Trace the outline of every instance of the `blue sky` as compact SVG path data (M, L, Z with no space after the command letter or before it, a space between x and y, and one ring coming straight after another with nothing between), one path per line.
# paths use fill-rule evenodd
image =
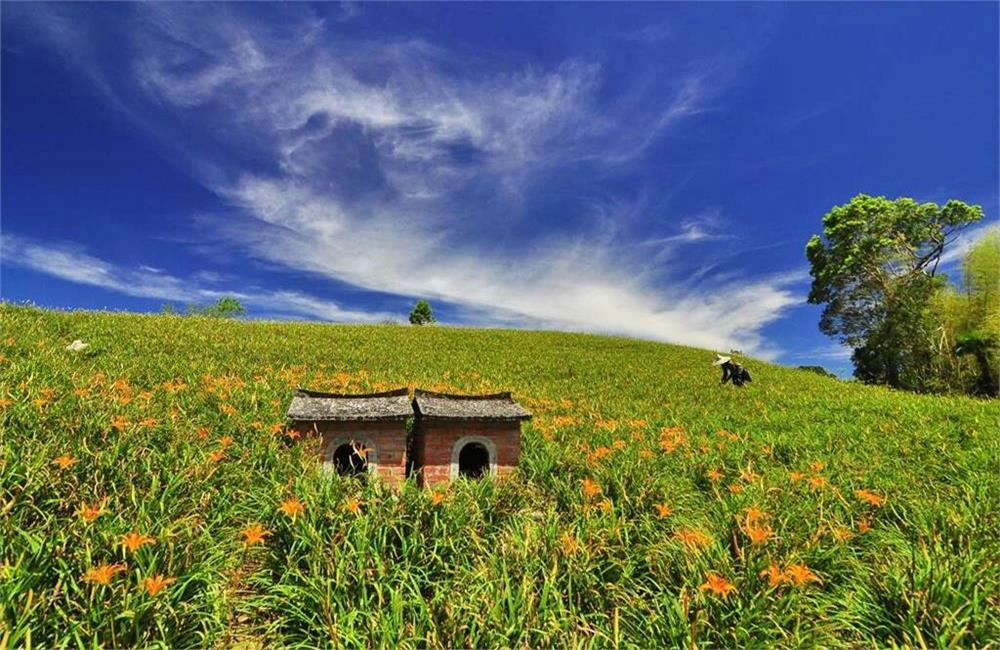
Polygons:
M803 246L829 208L863 192L941 202L953 197L983 205L990 222L998 210L998 4L973 4L333 4L4 4L2 8L2 298L55 307L157 311L162 303L207 302L236 294L256 317L359 321L404 320L415 298L428 297L443 322L606 332L749 353L793 365L816 363L842 371L850 365L844 351L817 331L819 308L805 304L809 281Z

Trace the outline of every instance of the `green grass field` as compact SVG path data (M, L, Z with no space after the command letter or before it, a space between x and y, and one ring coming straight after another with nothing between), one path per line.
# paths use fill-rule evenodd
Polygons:
M474 647L575 646L985 646L1000 641L1000 404L964 398L919 396L847 383L748 359L755 382L743 390L721 385L709 351L625 339L561 333L426 327L253 323L177 317L55 312L5 305L0 308L0 647L387 646ZM403 385L466 392L510 390L536 417L524 427L524 453L518 474L508 481L459 482L439 494L406 485L400 490L320 473L316 441L284 436L284 415L294 387L357 393ZM270 534L249 545L244 532L258 524ZM280 507L294 497L306 506L293 517ZM92 345L80 353L64 349L76 337Z

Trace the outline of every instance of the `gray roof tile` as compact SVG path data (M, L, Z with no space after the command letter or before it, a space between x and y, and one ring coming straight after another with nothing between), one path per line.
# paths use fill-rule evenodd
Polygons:
M295 392L287 413L287 417L294 420L321 421L401 420L414 415L408 395L408 389L402 388L393 391L365 394L343 394L325 393L300 389Z
M455 419L482 419L525 420L531 418L531 414L519 404L513 400L510 393L500 393L489 395L459 395L416 390L414 397L414 405L418 415L430 418Z

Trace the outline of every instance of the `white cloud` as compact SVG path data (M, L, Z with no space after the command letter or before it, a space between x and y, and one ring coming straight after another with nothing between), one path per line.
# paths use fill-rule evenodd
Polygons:
M209 227L257 258L291 269L377 291L445 300L485 320L624 334L720 349L738 348L770 356L778 353L763 338L760 330L802 299L789 289L789 277L744 278L735 269L725 278L677 278L677 247L729 237L712 223L691 219L657 241L661 249L649 254L620 228L573 210L547 230L537 228L528 208L546 182L563 192L579 192L586 204L589 177L601 177L642 156L684 120L708 110L720 91L719 65L689 64L673 78L644 79L643 88L609 100L603 93L608 83L600 63L573 59L545 67L518 65L502 60L483 61L476 52L452 52L420 40L360 39L343 36L300 6L284 6L281 22L250 20L238 6L143 5L125 30L133 61L132 78L104 70L81 26L58 45L61 52L85 52L74 62L114 96L114 103L184 155L197 179L250 218L249 223L225 219L209 221ZM146 286L145 294L217 295L214 289L159 273L133 275L90 257L81 269L62 268L68 279L129 293ZM254 299L274 302L272 309L332 318L365 316L298 294L268 293ZM30 261L33 245L20 245L18 258ZM37 9L61 18L63 7Z
M808 361L814 361L818 360L824 362L845 363L850 362L854 349L835 343L827 345L818 347L790 355L790 358Z
M269 312L279 312L331 321L371 322L391 319L399 315L385 312L367 312L344 309L335 303L294 291L265 291L227 290L203 287L193 280L181 279L144 266L134 270L114 265L91 255L75 245L63 243L44 243L17 236L5 235L0 238L0 249L4 265L18 266L69 282L102 288L133 297L190 303L216 300L228 296Z

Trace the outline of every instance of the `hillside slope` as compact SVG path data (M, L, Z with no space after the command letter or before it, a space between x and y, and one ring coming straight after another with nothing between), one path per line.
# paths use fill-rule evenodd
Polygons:
M708 351L634 340L564 333L424 327L257 323L103 313L60 313L2 304L0 311L0 591L3 597L3 639L8 645L100 642L107 645L300 644L475 646L593 643L600 645L925 643L981 644L1000 638L996 528L1000 490L1000 404L961 397L926 397L848 383L750 360L754 383L742 390L720 385ZM348 393L408 386L463 392L510 391L537 416L524 428L524 457L514 480L458 483L440 496L408 486L399 491L319 472L315 440L289 440L282 427L291 389L297 386ZM244 532L257 523L269 532L261 544L246 545ZM150 538L133 552L120 542L129 531ZM159 574L177 580L156 591L145 580ZM306 507L293 517L280 508L293 497ZM64 349L77 337L91 345L80 353Z

